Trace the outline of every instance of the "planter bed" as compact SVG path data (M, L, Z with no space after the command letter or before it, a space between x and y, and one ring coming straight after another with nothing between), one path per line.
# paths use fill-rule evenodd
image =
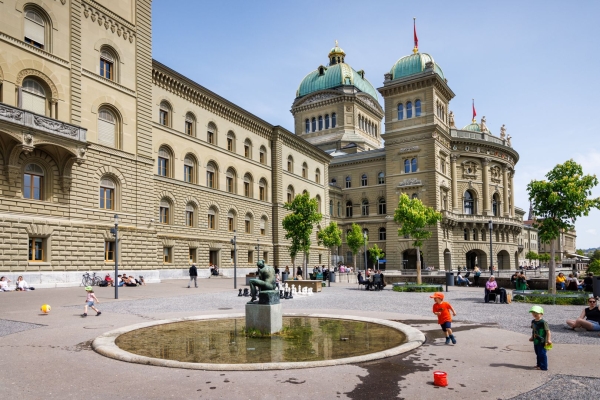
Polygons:
M393 283L393 291L400 292L434 292L443 291L443 285L427 284L423 284L419 285L415 283L406 283Z
M555 294L548 293L548 291L536 290L512 290L512 301L519 302L536 304L569 305L586 305L589 294L584 292L572 291L565 291Z

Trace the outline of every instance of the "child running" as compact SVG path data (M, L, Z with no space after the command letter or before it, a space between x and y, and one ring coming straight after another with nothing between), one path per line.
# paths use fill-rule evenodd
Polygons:
M544 312L543 308L540 306L533 306L529 311L534 318L531 323L532 335L529 340L534 343L534 349L537 359L537 363L534 369L546 371L548 368L548 364L546 351L546 346L550 346L552 344L551 339L551 333L548 325L546 321L542 319Z
M85 289L87 293L87 296L85 301L84 312L81 317L87 317L88 306L92 308L93 310L97 312L96 316L97 316L101 315L101 311L98 310L94 305L95 301L99 303L99 301L95 295L91 286L86 286Z
M452 315L451 317L450 312L455 316L457 315L454 309L448 302L443 302L444 294L440 292L436 292L429 298L433 298L435 303L433 306L433 313L438 316L438 322L440 325L446 336L445 344L448 345L452 340L452 344L456 344L456 339L453 334L451 328Z

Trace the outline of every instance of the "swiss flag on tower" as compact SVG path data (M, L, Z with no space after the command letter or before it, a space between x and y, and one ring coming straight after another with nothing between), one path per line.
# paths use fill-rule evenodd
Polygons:
M474 98L473 100L472 107L473 121L475 121L475 118L477 114L476 115L476 110L474 104Z
M413 18L414 26L414 49L417 50L418 50L418 38L416 30L416 18Z

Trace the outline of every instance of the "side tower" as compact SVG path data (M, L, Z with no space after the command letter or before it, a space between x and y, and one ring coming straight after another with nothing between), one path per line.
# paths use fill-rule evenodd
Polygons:
M305 77L299 85L291 111L295 119L295 134L331 154L337 151L344 153L353 153L381 148L381 123L383 116L383 110L379 104L377 92L366 78L363 70L356 71L349 65L345 63L345 53L338 45L336 40L336 45L329 53L329 62L327 66L321 65Z

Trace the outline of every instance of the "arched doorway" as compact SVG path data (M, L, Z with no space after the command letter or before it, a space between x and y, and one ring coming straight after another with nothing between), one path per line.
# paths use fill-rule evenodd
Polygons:
M412 248L414 249L409 249L403 252L403 269L414 269L416 270L417 259L416 254L416 249ZM425 268L423 257L423 253L421 252L420 251L421 263L421 269Z
M444 269L447 271L451 271L452 269L452 262L451 253L449 249L446 249L444 252Z
M482 250L477 249L473 249L466 253L466 258L465 265L468 270L473 270L476 265L481 269L487 269L488 267L487 254Z
M511 268L511 259L510 254L505 250L503 250L497 253L497 264L498 270L510 270Z
M513 269L518 270L519 266L519 252L517 251L516 250L514 260Z

